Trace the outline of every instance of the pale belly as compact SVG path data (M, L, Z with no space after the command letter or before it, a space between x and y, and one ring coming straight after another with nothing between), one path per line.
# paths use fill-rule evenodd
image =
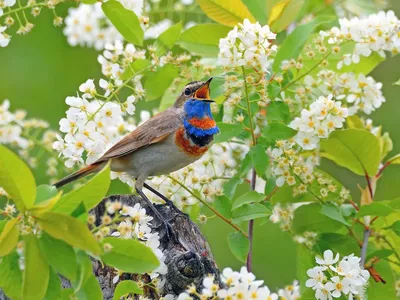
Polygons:
M167 174L185 167L190 164L199 159L201 155L197 156L189 155L187 154L175 144L175 135L171 134L167 139L160 143L154 144L140 149L122 158L112 160L111 165L111 170L118 172L128 172L132 177L154 176Z

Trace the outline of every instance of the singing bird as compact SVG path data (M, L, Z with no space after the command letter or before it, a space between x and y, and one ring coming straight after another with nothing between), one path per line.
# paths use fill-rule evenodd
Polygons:
M136 178L135 187L138 194L148 202L149 206L161 221L169 228L169 226L143 192L143 187L147 188L168 203L173 206L171 201L145 183L146 179L151 176L164 175L180 169L199 159L208 149L214 137L219 131L211 112L210 104L215 101L210 99L210 79L206 81L197 81L188 83L172 107L156 115L138 127L108 150L104 155L95 162L68 176L53 185L58 188L80 178L99 171L109 162L111 170L117 172L125 172Z

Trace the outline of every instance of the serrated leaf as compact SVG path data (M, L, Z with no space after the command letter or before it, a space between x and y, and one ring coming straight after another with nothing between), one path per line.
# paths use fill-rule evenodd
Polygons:
M195 54L212 57L212 56L216 56L219 52L219 47L218 47L220 39L226 37L231 28L220 24L209 23L211 24L199 24L191 27L183 32L178 40L178 44L183 48Z
M232 211L232 213L233 223L237 224L246 221L269 216L271 214L271 210L269 209L265 206L261 204L257 203L252 203L254 204L245 204Z
M72 284L75 290L75 292L81 290L82 287L84 287L89 279L93 274L93 266L92 262L89 257L86 253L82 251L77 251L76 256L78 264L77 280L72 282Z
M45 258L49 265L53 268L60 274L72 281L76 281L77 267L77 261L75 252L73 248L69 245L62 241L54 238L43 232L39 240L39 246Z
M70 192L64 195L54 206L51 211L58 212L66 214L70 214L78 207L80 203L84 204L87 211L95 207L99 203L101 202L106 195L110 184L110 168L106 166L92 178L86 183L77 189Z
M243 205L251 203L257 203L262 201L265 199L265 195L257 192L255 191L251 191L249 192L244 194L240 196L235 200L233 204L232 209L233 210Z
M58 275L55 271L50 268L50 274L49 281L47 289L44 300L50 300L61 299L62 292L61 285L61 281Z
M320 25L332 22L336 19L335 16L317 16L309 23L297 26L284 40L282 44L279 46L273 65L273 72L279 72L282 61L287 60L293 59L297 59L307 41L309 37Z
M231 213L232 205L231 200L225 195L221 195L223 196L217 196L214 202L213 203L214 206L217 210L219 212L225 217L229 219L230 219L232 214Z
M371 176L376 175L380 162L380 148L378 140L373 134L365 130L353 129L346 129L344 130L338 130L331 133L328 139L321 139L321 151L320 155L333 161L337 164L346 168L359 175L365 175L365 171Z
M292 226L295 233L301 233L305 231L328 232L334 232L341 228L344 225L338 222L334 222L328 217L320 213L321 207L320 203L312 203L314 204L303 205L299 207L295 210L294 215Z
M332 206L328 205L323 205L321 208L320 213L321 213L327 216L332 219L337 221L347 226L348 226L352 225L348 223L344 218L340 212L337 207Z
M269 122L275 121L282 122L286 124L290 121L290 113L288 105L286 103L279 101L274 101L269 104L267 108L267 117Z
M388 249L380 249L382 250L378 250L374 251L367 256L366 261L367 262L371 259L375 257L381 258L386 258L393 254L394 252L394 250Z
M255 169L258 176L262 177L264 176L266 171L269 164L269 157L266 152L265 148L261 145L258 144L250 148L250 154L252 161L252 165L254 169Z
M19 236L19 229L17 225L19 219L15 218L8 221L0 235L0 257L8 255L16 246L18 242Z
M46 212L36 217L38 223L44 231L54 238L62 240L71 245L80 249L85 250L91 252L96 255L101 254L101 249L97 242L94 238L87 226L76 219L67 215L59 213L50 212Z
M30 208L33 206L36 196L36 184L33 175L27 165L15 154L4 146L0 144L0 185L10 196L13 202L15 203L18 210L22 211L26 208Z
M274 121L275 122L270 122L262 131L263 135L266 139L270 145L274 145L276 141L281 140L285 140L290 138L296 135L297 131L289 127L283 123Z
M76 293L77 298L80 300L100 300L104 299L103 296L101 288L97 279L94 275L95 274L91 274L91 275L86 282Z
M156 49L156 54L159 56L164 55L167 51L173 47L180 36L181 35L182 27L182 22L180 22L174 25L173 25L166 30L162 33L159 36L156 41L155 46L157 50Z
M116 288L114 293L113 300L119 300L121 297L126 296L129 294L134 295L141 295L143 294L143 290L138 286L137 282L136 282L132 280L125 280L120 282L119 282Z
M159 266L159 262L157 258L151 249L140 242L136 240L121 239L113 237L109 237L104 239L104 243L108 243L112 245L112 248L110 252L104 253L101 257L104 262L108 265L112 266L122 271L133 273L141 274L150 272Z
M351 253L356 253L361 250L354 238L347 235L340 234L336 233L327 232L325 233L319 233L317 240L316 247L319 253L323 253L324 251L329 249L342 255L348 255Z
M219 134L215 136L214 141L215 143L219 143L223 142L228 141L234 137L238 136L243 130L243 129L242 125L238 124L231 124L219 122L218 121L217 125L220 130Z
M218 23L228 26L233 27L240 23L245 19L249 19L253 23L256 21L245 5L239 0L232 0L228 1L224 0L196 0L200 7L205 12L207 16Z
M124 38L126 40L132 43L132 44L142 46L143 42L144 34L137 16L133 11L125 8L119 1L113 0L106 1L102 5L102 9L107 18L108 18L118 31Z
M266 24L267 22L268 17L267 10L267 2L271 2L270 1L260 0L242 0L245 5L246 5L250 12L260 23L261 24Z
M174 80L178 75L178 71L176 67L171 64L167 64L157 69L153 72L147 72L147 78L144 84L144 87L146 91L146 101L150 101L155 100L163 96L166 90L170 87Z
M36 237L32 235L25 235L24 238L24 247L25 267L23 275L23 286L22 299L31 300L42 300L46 293L48 285L50 273L49 266L43 256L38 245L38 241Z
M231 251L238 260L244 263L245 262L250 248L250 244L249 241L242 233L238 232L233 232L228 235L227 240L228 238L228 244Z
M361 206L361 207L357 214L358 217L367 216L365 215L372 216L386 216L392 213L396 212L397 211L385 203L374 201L369 205Z
M231 199L235 193L236 191L237 186L241 181L242 180L238 177L233 177L226 182L225 182L223 187L224 191L224 193L227 197Z
M33 215L43 213L52 209L57 202L58 202L61 197L62 193L62 191L61 191L53 197L47 200L43 201L38 204L37 204L32 208L29 210Z
M22 273L19 266L19 260L20 258L16 251L14 251L8 255L1 258L0 269L0 287L9 298L14 299L21 299L22 287Z
M391 226L384 228L386 229L390 229L395 232L399 237L400 235L400 221L398 221L394 222Z

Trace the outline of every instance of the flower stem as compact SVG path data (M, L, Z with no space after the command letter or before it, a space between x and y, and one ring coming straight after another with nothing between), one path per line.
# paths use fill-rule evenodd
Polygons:
M236 230L240 232L247 238L248 238L248 235L240 228L236 225L229 219L225 217L215 209L208 203L202 199L194 193L182 183L174 178L170 176L169 177L170 179L179 185L188 192L199 201L208 208L216 215L227 223L231 226Z
M257 142L257 141L254 130L252 110L251 109L251 105L249 97L248 85L246 80L246 76L245 69L242 65L243 80L244 80L246 100L247 104L247 110L249 118L249 122L250 130L252 138L252 145L255 146ZM250 220L248 224L248 230L249 248L249 252L247 258L246 264L248 272L251 272L252 268L252 264L253 242L254 220ZM256 181L256 172L254 168L254 166L252 170L251 185L251 190L255 191Z

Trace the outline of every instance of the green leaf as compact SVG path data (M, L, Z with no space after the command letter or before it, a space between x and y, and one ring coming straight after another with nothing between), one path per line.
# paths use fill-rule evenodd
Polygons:
M39 240L39 245L42 252L46 260L51 267L55 269L56 272L62 275L72 281L76 280L77 267L77 263L76 256L74 249L69 245L59 239L55 239L43 232Z
M307 41L309 37L321 24L330 23L336 19L335 16L318 16L309 23L297 26L290 35L286 37L281 45L279 46L278 51L274 60L273 67L273 72L279 72L282 61L293 59L291 58L297 59Z
M348 128L361 129L365 129L365 127L362 121L359 116L355 115L351 116L348 116L346 119L346 123L348 127Z
M321 151L320 155L333 161L337 164L346 168L359 175L365 175L366 171L371 176L376 175L380 162L380 148L378 139L371 133L365 130L353 129L347 129L343 130L338 130L331 133L328 139L321 139Z
M267 2L269 2L270 1L260 0L242 0L242 1L247 7L251 13L260 23L261 24L266 24L268 16L267 11Z
M97 2L97 0L82 0L82 3L87 4L93 4Z
M76 254L78 265L77 280L72 282L72 284L76 291L80 290L81 288L85 286L90 277L92 276L93 272L93 265L89 257L86 253L82 251L78 251Z
M249 241L242 233L238 232L233 232L228 235L227 240L228 238L228 244L231 251L238 260L244 263L246 262L246 259L250 248L250 244Z
M268 24L271 28L272 31L278 33L283 30L294 21L301 10L301 8L304 4L304 0L281 0L273 6L270 12L268 19Z
M325 215L332 219L337 221L347 226L351 226L344 218L340 212L337 207L332 206L328 205L323 205L320 211L320 213Z
M217 210L219 212L225 217L229 219L230 219L232 214L231 215L232 204L230 200L226 195L221 195L223 196L217 196L214 202L213 203L214 206Z
M207 24L199 24L189 28L182 33L179 39L178 44L183 48L195 54L205 56L213 57L218 55L219 51L219 47L218 47L220 39L226 37L231 28L218 24L211 23Z
M301 286L301 299L315 299L313 290L305 286L306 281L310 278L307 274L307 271L315 266L315 261L314 257L311 252L305 245L301 244L297 244L296 249L296 264L297 274L296 278L298 279ZM308 298L311 294L312 297Z
M57 190L54 186L46 185L39 185L37 188L36 195L36 199L34 203L37 204L38 204L56 196L57 194Z
M0 269L0 287L9 298L14 299L21 299L22 285L22 273L19 266L19 256L16 251L15 251L7 256L1 258Z
M331 218L328 217L320 213L321 207L320 203L312 203L314 204L303 205L296 209L294 213L294 217L292 225L293 229L295 233L301 233L305 231L328 232L335 232L343 226L340 222L332 222Z
M102 300L103 296L101 288L97 279L94 275L95 274L91 274L84 286L81 287L76 293L77 298L80 300Z
M161 33L156 41L155 46L157 50L156 49L156 54L159 56L164 55L167 51L173 47L180 36L181 35L182 27L182 22L180 22L170 27L162 33Z
M368 299L372 300L376 299L393 300L399 299L396 296L395 283L397 279L396 274L387 261L381 260L380 262L374 265L374 267L379 275L386 281L386 284L382 284L381 282L375 282L374 280L370 279L368 283L367 295Z
M0 186L8 193L18 209L18 210L23 211L25 207L29 209L33 206L36 195L36 185L35 180L29 168L18 156L4 146L0 144Z
M88 211L93 208L99 203L103 200L108 190L110 183L110 167L105 167L85 184L78 188L65 195L56 203L52 209L53 212L58 212L67 214L71 214L79 205L80 203L84 203L86 210Z
M255 22L254 18L245 5L239 0L232 0L228 1L224 0L197 0L197 2L201 8L206 14L210 18L218 23L228 26L233 27L237 25L238 23L242 23L244 19L248 18L251 22Z
M147 78L144 84L144 87L146 91L146 101L150 101L155 100L159 98L164 94L168 87L170 87L174 80L178 75L178 69L171 64L167 64L157 69L155 72L147 72Z
M326 232L328 233L319 233L317 240L316 247L319 253L323 253L324 251L329 249L342 255L348 255L351 253L358 253L360 249L357 243L354 238L348 235L344 235L336 233Z
M266 171L269 164L269 157L266 152L265 148L261 145L256 145L252 147L251 146L250 152L252 163L253 168L255 169L258 176L262 177L264 176Z
M388 163L393 164L400 164L400 154L398 154L394 156L387 160Z
M250 151L248 152L247 152L244 158L241 162L238 172L236 175L236 176L241 177L247 177L247 175L252 167L253 162L252 159Z
M366 57L364 56L360 56L360 62L356 64L352 63L351 65L347 66L345 65L339 70L336 69L338 73L349 73L351 72L355 74L361 74L359 73L366 75L373 71L375 68L377 66L384 61L385 61L385 58L381 57L377 52L372 52L370 56ZM341 51L341 55L342 53L344 51Z
M257 203L262 201L265 199L265 195L257 192L255 191L251 191L249 192L244 194L238 197L235 201L232 207L232 209L235 209L243 205L251 203Z
M106 264L114 267L125 272L141 274L150 272L159 266L159 262L157 258L151 249L147 247L142 243L136 240L121 239L112 237L104 238L104 243L108 243L112 245L111 251L103 254L101 258Z
M387 216L392 213L397 211L385 203L373 201L370 205L366 205L362 206L358 212L357 216L360 217L368 215L369 216Z
M262 131L263 135L266 139L270 145L274 145L276 141L289 139L295 135L296 135L297 131L280 122L275 121L268 124Z
M237 224L246 221L254 219L266 217L270 215L271 214L271 210L267 208L267 207L263 205L258 203L253 203L255 204L245 204L234 210L233 210L232 214L233 218L233 223Z
M47 212L35 217L38 223L44 231L54 238L62 240L71 245L80 249L85 250L91 252L96 255L101 254L102 250L86 225L74 218L63 214L51 212Z
M274 101L269 104L267 110L267 117L269 122L275 121L282 122L286 124L290 121L290 113L288 105L286 103L279 101Z
M387 154L393 150L393 142L388 132L386 132L381 136L379 137L379 141L381 152L381 161L385 158Z
M143 290L138 286L137 282L136 282L132 280L125 280L120 282L119 282L116 288L114 293L113 300L119 300L121 297L126 296L129 294L134 295L141 295L143 294Z
M144 34L137 16L133 11L125 8L119 1L114 0L110 0L103 3L102 6L103 11L106 16L116 28L119 32L124 38L126 40L132 44L142 46L143 42Z
M49 281L47 289L44 300L50 300L61 299L61 295L62 291L61 286L61 281L58 275L54 270L50 268L50 274Z
M243 130L243 129L242 125L238 124L231 124L219 122L218 121L217 125L220 130L219 134L215 136L214 141L215 143L219 143L223 142L228 141L234 137L238 136Z
M151 62L146 59L137 59L128 66L130 67L126 67L126 68L122 75L120 76L122 80L126 80L133 76L135 74L141 72L145 70L151 66Z
M242 180L238 177L233 177L225 183L223 187L224 191L224 195L231 199L235 193L236 191L237 186L241 181Z
M16 246L18 242L19 236L19 229L17 225L19 219L15 218L8 221L0 235L0 257L8 255Z
M390 227L386 227L385 229L390 229L395 232L399 237L400 235L400 221L397 221L393 223Z
M29 300L42 300L46 294L47 289L49 280L50 273L49 266L43 256L41 252L39 247L37 238L32 235L26 235L24 238L24 246L25 266L23 278L23 293L22 298Z
M58 194L51 198L47 200L43 201L38 204L34 204L36 205L30 209L29 210L32 215L35 215L43 213L48 211L51 210L61 197L62 193L62 191L61 190Z
M396 251L389 249L380 249L382 250L378 250L374 251L367 256L366 261L367 261L375 257L382 258L380 259L386 258L393 254Z

